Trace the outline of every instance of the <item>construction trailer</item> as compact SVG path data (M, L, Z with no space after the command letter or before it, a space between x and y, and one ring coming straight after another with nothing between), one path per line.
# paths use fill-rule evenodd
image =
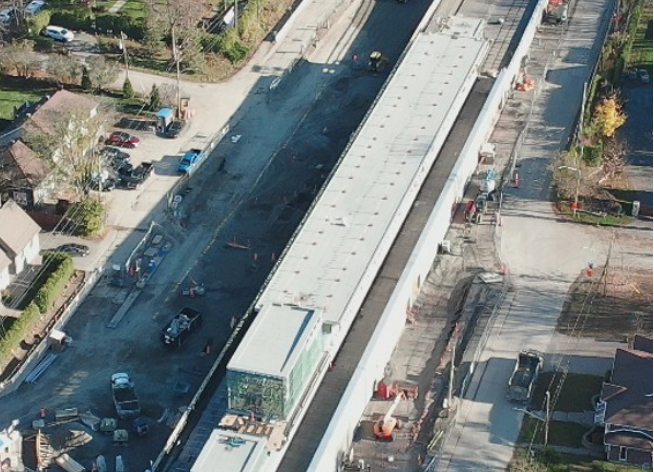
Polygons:
M226 373L229 408L233 410L250 412L258 417L272 419L289 419L294 411L323 358L322 327L321 311L294 306L273 304L262 309L244 338L237 352L228 364Z

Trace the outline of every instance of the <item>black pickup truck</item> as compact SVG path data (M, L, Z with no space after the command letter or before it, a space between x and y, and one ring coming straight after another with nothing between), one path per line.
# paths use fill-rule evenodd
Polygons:
M202 325L202 316L200 312L191 308L185 307L180 310L161 331L161 336L164 346L171 349L175 349L181 347L187 341L188 337Z
M118 179L119 187L129 189L136 189L149 178L153 171L153 164L150 162L144 162L134 169L130 164L125 165L118 170Z

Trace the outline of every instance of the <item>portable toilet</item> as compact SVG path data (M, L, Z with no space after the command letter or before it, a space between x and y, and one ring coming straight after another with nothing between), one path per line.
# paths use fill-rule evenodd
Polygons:
M162 108L157 112L156 117L156 129L157 133L165 133L168 127L174 119L175 115L175 110L172 108Z

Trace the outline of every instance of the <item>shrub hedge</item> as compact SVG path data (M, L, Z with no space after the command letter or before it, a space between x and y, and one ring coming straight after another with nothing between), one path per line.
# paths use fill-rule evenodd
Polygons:
M35 321L37 321L41 314L36 304L31 302L23 312L20 318L14 321L8 329L5 325L5 335L0 340L0 366L4 367L13 357L12 351L17 348L29 333ZM1 323L6 323L6 320Z
M41 315L49 310L60 295L75 272L72 259L68 254L51 252L44 255L44 270L50 269L50 272L34 298L26 307L19 318L8 327L7 318L1 323L5 323L4 328L4 335L0 340L0 367L4 367L13 357L12 351L20 346L21 342L26 338Z
M90 10L86 8L77 8L73 9L53 12L51 18L51 23L72 30L79 30L94 33L98 32L108 34L119 35L121 31L129 38L135 40L141 40L145 37L146 27L145 22L143 18L136 18L122 14L102 14L95 17L94 19Z
M45 313L52 308L53 304L62 292L74 273L72 257L68 256L61 260L58 266L49 276L46 281L37 293L34 302L38 307L41 313Z

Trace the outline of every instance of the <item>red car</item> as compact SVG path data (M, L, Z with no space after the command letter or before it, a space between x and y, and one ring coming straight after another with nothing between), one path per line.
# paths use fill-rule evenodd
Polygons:
M131 148L135 148L140 142L139 138L128 133L115 131L111 134L106 141L106 144L122 147Z

